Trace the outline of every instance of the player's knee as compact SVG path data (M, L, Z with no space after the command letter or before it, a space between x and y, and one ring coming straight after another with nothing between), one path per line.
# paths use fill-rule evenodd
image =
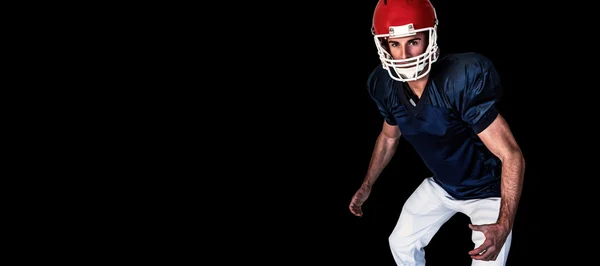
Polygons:
M391 234L388 239L389 244L391 248L394 252L407 253L411 253L413 248L415 248L414 243L411 243L408 238L402 236L398 234Z

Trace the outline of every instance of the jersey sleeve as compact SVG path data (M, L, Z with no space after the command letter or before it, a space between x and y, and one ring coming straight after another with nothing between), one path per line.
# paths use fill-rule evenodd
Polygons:
M497 104L501 98L502 88L499 75L491 62L486 57L480 57L479 60L466 65L467 80L459 106L462 119L478 134L488 127L498 115Z
M369 75L367 83L367 89L369 94L371 98L375 103L381 116L385 119L386 122L391 125L397 125L395 119L389 110L389 107L384 103L386 102L384 90L380 86L385 86L384 81L380 80L380 76L382 73L382 68L379 66ZM383 73L384 74L388 75L387 73Z

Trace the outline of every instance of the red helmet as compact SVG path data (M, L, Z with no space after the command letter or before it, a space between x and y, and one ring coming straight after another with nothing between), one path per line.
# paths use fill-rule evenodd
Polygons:
M372 32L375 38L375 42L382 65L389 72L391 77L400 81L407 81L419 79L429 73L431 67L426 67L437 60L438 55L437 36L437 26L438 22L435 10L429 0L379 0L374 11L373 19ZM387 50L382 45L382 41L391 38L405 37L413 35L419 32L428 32L428 45L424 53L418 56L412 58L400 60L394 60ZM391 73L393 69L395 73Z

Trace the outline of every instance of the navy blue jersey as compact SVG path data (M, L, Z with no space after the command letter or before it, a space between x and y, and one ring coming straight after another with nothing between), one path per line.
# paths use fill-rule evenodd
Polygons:
M496 107L502 89L498 73L489 59L477 53L462 53L443 56L433 63L429 79L420 99L412 98L408 84L391 79L387 71L380 64L368 77L368 91L387 123L398 126L404 138L413 146L433 175L434 180L456 199L469 199L500 196L500 186L501 164L498 158L487 149L477 135L493 122L498 114Z

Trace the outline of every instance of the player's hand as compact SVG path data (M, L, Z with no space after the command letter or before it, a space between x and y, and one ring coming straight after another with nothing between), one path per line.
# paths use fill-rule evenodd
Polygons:
M366 186L367 185L362 185L353 196L349 207L351 212L356 216L362 216L363 212L362 211L362 206L369 196L371 191L370 187Z
M472 230L479 231L483 233L485 237L485 241L478 247L468 252L472 259L486 261L495 261L503 246L505 242L507 237L510 232L501 225L496 223L491 224L475 225L469 224L469 226Z

